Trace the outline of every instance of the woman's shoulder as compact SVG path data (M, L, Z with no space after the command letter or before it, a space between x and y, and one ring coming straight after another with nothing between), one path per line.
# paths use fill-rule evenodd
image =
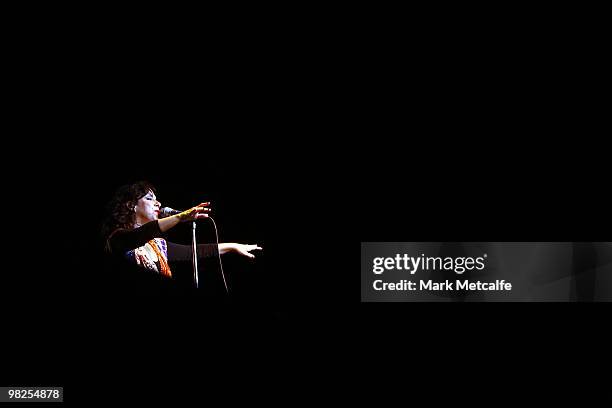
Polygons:
M131 231L131 230L127 228L121 227L122 228L117 228L111 231L106 240L108 242L114 241L117 238L122 236Z

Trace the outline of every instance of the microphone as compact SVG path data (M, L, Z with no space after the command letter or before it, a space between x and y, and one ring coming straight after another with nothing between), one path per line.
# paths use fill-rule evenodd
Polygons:
M169 207L162 207L164 208L160 208L160 210L158 218L164 218L177 214L179 214L181 211L176 210Z

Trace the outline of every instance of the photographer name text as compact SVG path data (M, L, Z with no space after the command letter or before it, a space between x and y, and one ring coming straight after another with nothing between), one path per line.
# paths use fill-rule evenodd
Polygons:
M418 282L406 280L402 280L395 282L388 282L378 279L373 282L373 289L379 291L415 291L419 290L424 291L453 291L457 290L480 291L512 291L512 284L503 280L497 280L490 282L461 280L438 282L431 280L419 280Z

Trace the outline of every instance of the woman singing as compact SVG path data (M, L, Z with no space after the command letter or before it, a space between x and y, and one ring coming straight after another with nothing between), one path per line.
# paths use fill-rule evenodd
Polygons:
M106 251L116 257L120 257L131 263L139 266L154 275L159 276L161 280L170 280L173 276L169 262L176 261L192 261L192 246L181 245L165 241L163 234L180 223L208 217L210 203L206 202L178 214L159 219L161 203L156 198L155 189L150 183L142 181L119 188L108 206L109 215L103 227L103 235L105 239ZM218 244L202 244L197 246L198 258L216 257L230 252L234 252L250 258L256 257L250 252L263 249L256 245L247 245L236 243L222 243Z

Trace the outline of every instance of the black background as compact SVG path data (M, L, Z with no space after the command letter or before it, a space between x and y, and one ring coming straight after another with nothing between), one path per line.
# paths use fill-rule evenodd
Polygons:
M533 241L610 241L607 151L600 140L601 108L592 76L581 75L577 85L567 83L567 48L541 53L508 46L464 48L446 36L439 42L459 51L451 55L424 44L419 56L408 60L394 46L360 40L352 58L343 42L309 49L303 40L279 43L233 34L227 28L204 45L164 40L164 36L131 42L136 32L78 38L80 30L66 32L59 41L38 35L18 52L13 106L15 123L5 150L6 269L1 302L12 328L4 333L7 360L3 370L9 384L57 384L71 390L73 401L87 398L100 382L149 389L172 384L182 391L238 386L240 379L260 378L264 367L275 375L269 387L292 382L291 374L314 368L329 386L338 372L359 373L362 362L388 361L383 352L405 350L471 351L485 343L505 352L503 363L528 362L533 355L555 367L579 349L589 359L596 358L574 340L576 335L598 346L605 337L598 322L606 305L557 304L553 305L412 305L360 304L358 264L361 241ZM213 202L222 241L261 243L265 251L254 264L238 257L224 261L234 295L228 298L212 274L207 296L107 298L88 289L100 272L95 249L100 212L115 187L142 178L156 183L161 203L181 209L205 199ZM428 367L462 368L468 361L437 359L433 353ZM210 241L210 231L203 222L199 237ZM181 226L176 239L188 241L189 231ZM282 38L282 31L268 38Z

